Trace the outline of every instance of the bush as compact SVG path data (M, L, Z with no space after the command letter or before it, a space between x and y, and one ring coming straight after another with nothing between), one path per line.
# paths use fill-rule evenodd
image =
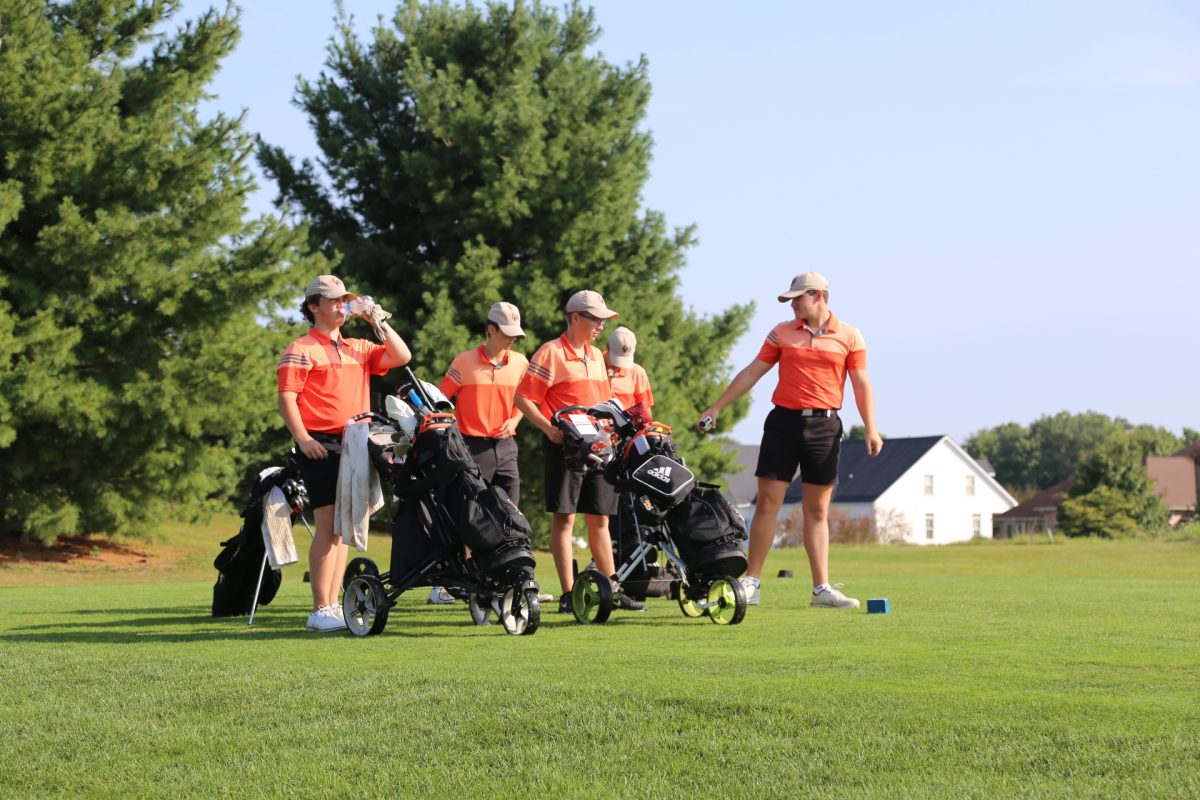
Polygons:
M1162 541L1173 542L1191 542L1200 543L1200 519L1194 519L1178 528L1172 529L1169 528L1159 532L1156 538Z
M903 541L903 535L898 532L896 524L892 517L896 512L881 512L879 525L871 516L852 514L837 508L831 508L829 512L830 543L856 545L896 542ZM776 544L782 547L803 546L803 513L800 507L781 516L778 522Z

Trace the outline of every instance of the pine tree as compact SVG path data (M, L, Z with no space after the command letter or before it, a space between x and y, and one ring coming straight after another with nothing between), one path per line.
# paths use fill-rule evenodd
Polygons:
M274 407L272 367L286 333L275 313L281 300L295 297L294 270L305 275L320 267L303 253L304 236L270 217L243 224L244 200L251 185L245 163L254 145L239 121L222 115L203 122L196 111L205 86L238 37L236 13L210 11L194 21L166 30L178 4L164 1L100 0L86 3L4 0L0 13L0 353L0 531L49 539L64 533L137 533L169 507L197 513L227 495L279 425Z
M415 370L436 382L455 354L481 341L487 308L498 299L515 302L522 310L527 353L563 331L565 298L581 288L598 290L638 337L637 361L647 367L657 398L656 416L675 427L679 445L698 474L715 479L733 462L718 440L702 440L688 430L701 410L724 389L726 353L747 327L751 306L734 306L710 319L686 311L678 295L678 273L695 233L691 226L669 232L662 214L639 210L641 189L648 176L652 137L640 129L650 92L646 60L618 68L587 52L600 35L592 12L573 4L560 15L535 3L479 7L413 2L402 4L391 26L376 27L369 42L360 42L345 18L329 47L327 69L314 81L301 80L296 101L308 112L322 153L321 165L294 162L283 150L262 143L259 162L280 187L279 203L309 223L313 247L341 260L340 272L356 291L371 293L396 315L397 326L413 347ZM525 424L521 435L523 495L533 503L541 496L540 434ZM746 412L744 400L722 419L730 424Z

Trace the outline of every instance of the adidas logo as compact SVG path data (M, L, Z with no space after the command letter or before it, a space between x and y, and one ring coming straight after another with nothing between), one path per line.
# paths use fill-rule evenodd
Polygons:
M671 468L664 466L649 470L648 474L652 477L664 483L669 483L670 481Z

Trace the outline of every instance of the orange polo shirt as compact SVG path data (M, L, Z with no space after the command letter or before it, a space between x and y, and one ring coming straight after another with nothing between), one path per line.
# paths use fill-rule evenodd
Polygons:
M298 338L284 349L277 366L277 382L279 392L295 392L302 422L308 431L341 434L350 417L370 410L369 391L369 375L384 374L388 371L380 366L386 347L366 340L342 338L335 344L326 333L312 327L307 334Z
M506 352L502 365L496 366L489 359L482 344L474 349L463 352L455 357L438 387L447 398L454 398L457 394L456 415L459 429L465 436L482 437L494 437L502 424L515 414L514 398L518 385L525 374L528 362L524 355L510 351Z
M767 337L757 356L758 360L773 365L779 363L779 382L772 398L773 404L790 409L841 409L843 402L846 371L865 369L867 364L865 343L858 329L839 320L831 314L824 330L812 331L804 321L793 320L776 325Z
M643 404L648 410L654 405L654 399L647 373L641 365L635 363L629 368L607 367L612 396L618 399L624 408L628 409L639 403Z
M583 358L577 355L564 333L558 339L545 343L535 352L516 392L537 404L548 419L559 409L573 405L590 406L611 398L611 391L606 366L601 352L588 342L583 345Z

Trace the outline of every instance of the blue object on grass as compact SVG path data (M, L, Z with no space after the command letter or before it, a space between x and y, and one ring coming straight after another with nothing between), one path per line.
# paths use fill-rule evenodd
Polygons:
M886 598L872 598L867 600L867 614L890 614L890 601Z

